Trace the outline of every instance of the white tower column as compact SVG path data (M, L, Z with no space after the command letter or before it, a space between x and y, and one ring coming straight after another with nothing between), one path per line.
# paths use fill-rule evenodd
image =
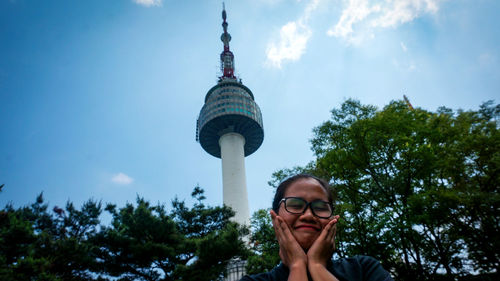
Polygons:
M245 138L241 135L237 133L227 133L220 137L219 142L221 151L223 182L223 203L233 209L236 214L232 220L242 225L249 225L250 221L249 212L245 170L244 153Z

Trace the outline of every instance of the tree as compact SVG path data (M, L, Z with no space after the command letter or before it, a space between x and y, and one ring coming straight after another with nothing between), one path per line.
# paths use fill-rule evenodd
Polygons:
M465 275L473 269L485 272L500 272L498 246L500 203L499 192L500 174L500 137L498 127L500 107L489 102L482 105L479 111L454 111L442 107L436 112L430 112L419 108L411 109L402 101L392 102L381 110L348 99L340 108L332 110L332 118L313 130L312 149L317 158L306 167L278 171L270 183L275 184L291 172L305 170L329 180L336 191L340 203L338 208L342 218L338 229L339 255L368 254L374 256L399 279L451 279Z
M164 205L151 206L148 202L141 198L137 198L136 207L129 203L118 211L115 206L110 204L106 208L113 216L111 226L103 228L96 241L102 247L101 262L105 272L121 280L217 280L224 272L228 261L235 256L246 256L246 249L241 237L244 231L235 223L228 220L235 214L229 208L205 206L203 202L204 198L202 188L196 187L192 195L198 202L191 208L186 207L185 203L176 199L172 202L173 209L171 214L167 214Z
M79 210L69 201L64 209L55 206L51 211L40 193L34 203L29 206L14 209L12 205L7 205L0 213L0 280L48 280L52 281L67 280L81 281L86 280L215 280L224 275L228 261L236 256L245 258L247 254L245 244L241 238L248 231L229 220L235 213L227 207L212 207L204 205L204 191L197 186L191 195L198 201L189 209L184 202L177 199L173 200L171 213L167 213L165 206L160 204L153 205L138 196L136 205L128 204L119 209L114 204L107 204L105 209L110 212L113 218L110 226L99 225L102 207L100 202L88 200Z
M261 209L253 214L251 220L252 233L250 237L251 253L248 258L246 268L248 274L253 274L270 271L273 268L280 262L279 251L279 245L276 241L271 219L268 210Z
M89 241L97 231L98 219L101 212L101 207L100 203L90 200L85 203L80 210L76 210L72 203L67 202L66 211L56 206L51 214L48 210L48 204L45 204L41 193L32 205L15 210L10 204L0 212L0 279L5 280L101 280L90 273L96 270L96 265L94 251L98 248Z

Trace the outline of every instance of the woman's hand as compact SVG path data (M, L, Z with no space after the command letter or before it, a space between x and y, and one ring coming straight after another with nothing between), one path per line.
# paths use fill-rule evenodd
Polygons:
M306 254L293 235L288 224L279 216L272 210L270 212L274 229L275 231L276 237L280 246L280 257L284 265L285 265L291 270L298 268L302 270L307 270L307 256Z
M307 253L309 271L311 266L322 265L320 266L326 267L327 261L331 259L335 248L336 224L340 216L336 215L323 229L321 233L310 248Z

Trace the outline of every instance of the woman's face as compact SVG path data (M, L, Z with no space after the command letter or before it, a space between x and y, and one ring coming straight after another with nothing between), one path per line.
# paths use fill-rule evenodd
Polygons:
M288 224L294 237L302 248L306 251L310 248L321 232L331 219L324 219L314 216L309 206L303 214L293 214L286 211L284 203L280 203L279 216L283 218ZM328 201L328 196L326 190L322 187L318 181L312 178L303 178L297 180L288 186L283 197L299 197L309 202L316 200Z

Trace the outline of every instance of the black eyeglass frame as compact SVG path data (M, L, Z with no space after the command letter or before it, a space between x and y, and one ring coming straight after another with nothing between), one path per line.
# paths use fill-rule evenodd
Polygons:
M326 219L327 219L333 216L334 208L334 206L329 202L321 200L314 200L310 202L309 202L304 199L300 197L285 197L280 200L279 206L282 203L284 203L285 210L290 213L300 215L305 213L308 207L309 208L310 208L313 215L319 218ZM317 215L311 205L315 202L319 202L318 201L325 203L329 206L331 210L331 214L330 215L326 217ZM288 210L286 202L287 199L298 199L304 201L306 204L302 212L292 212Z

